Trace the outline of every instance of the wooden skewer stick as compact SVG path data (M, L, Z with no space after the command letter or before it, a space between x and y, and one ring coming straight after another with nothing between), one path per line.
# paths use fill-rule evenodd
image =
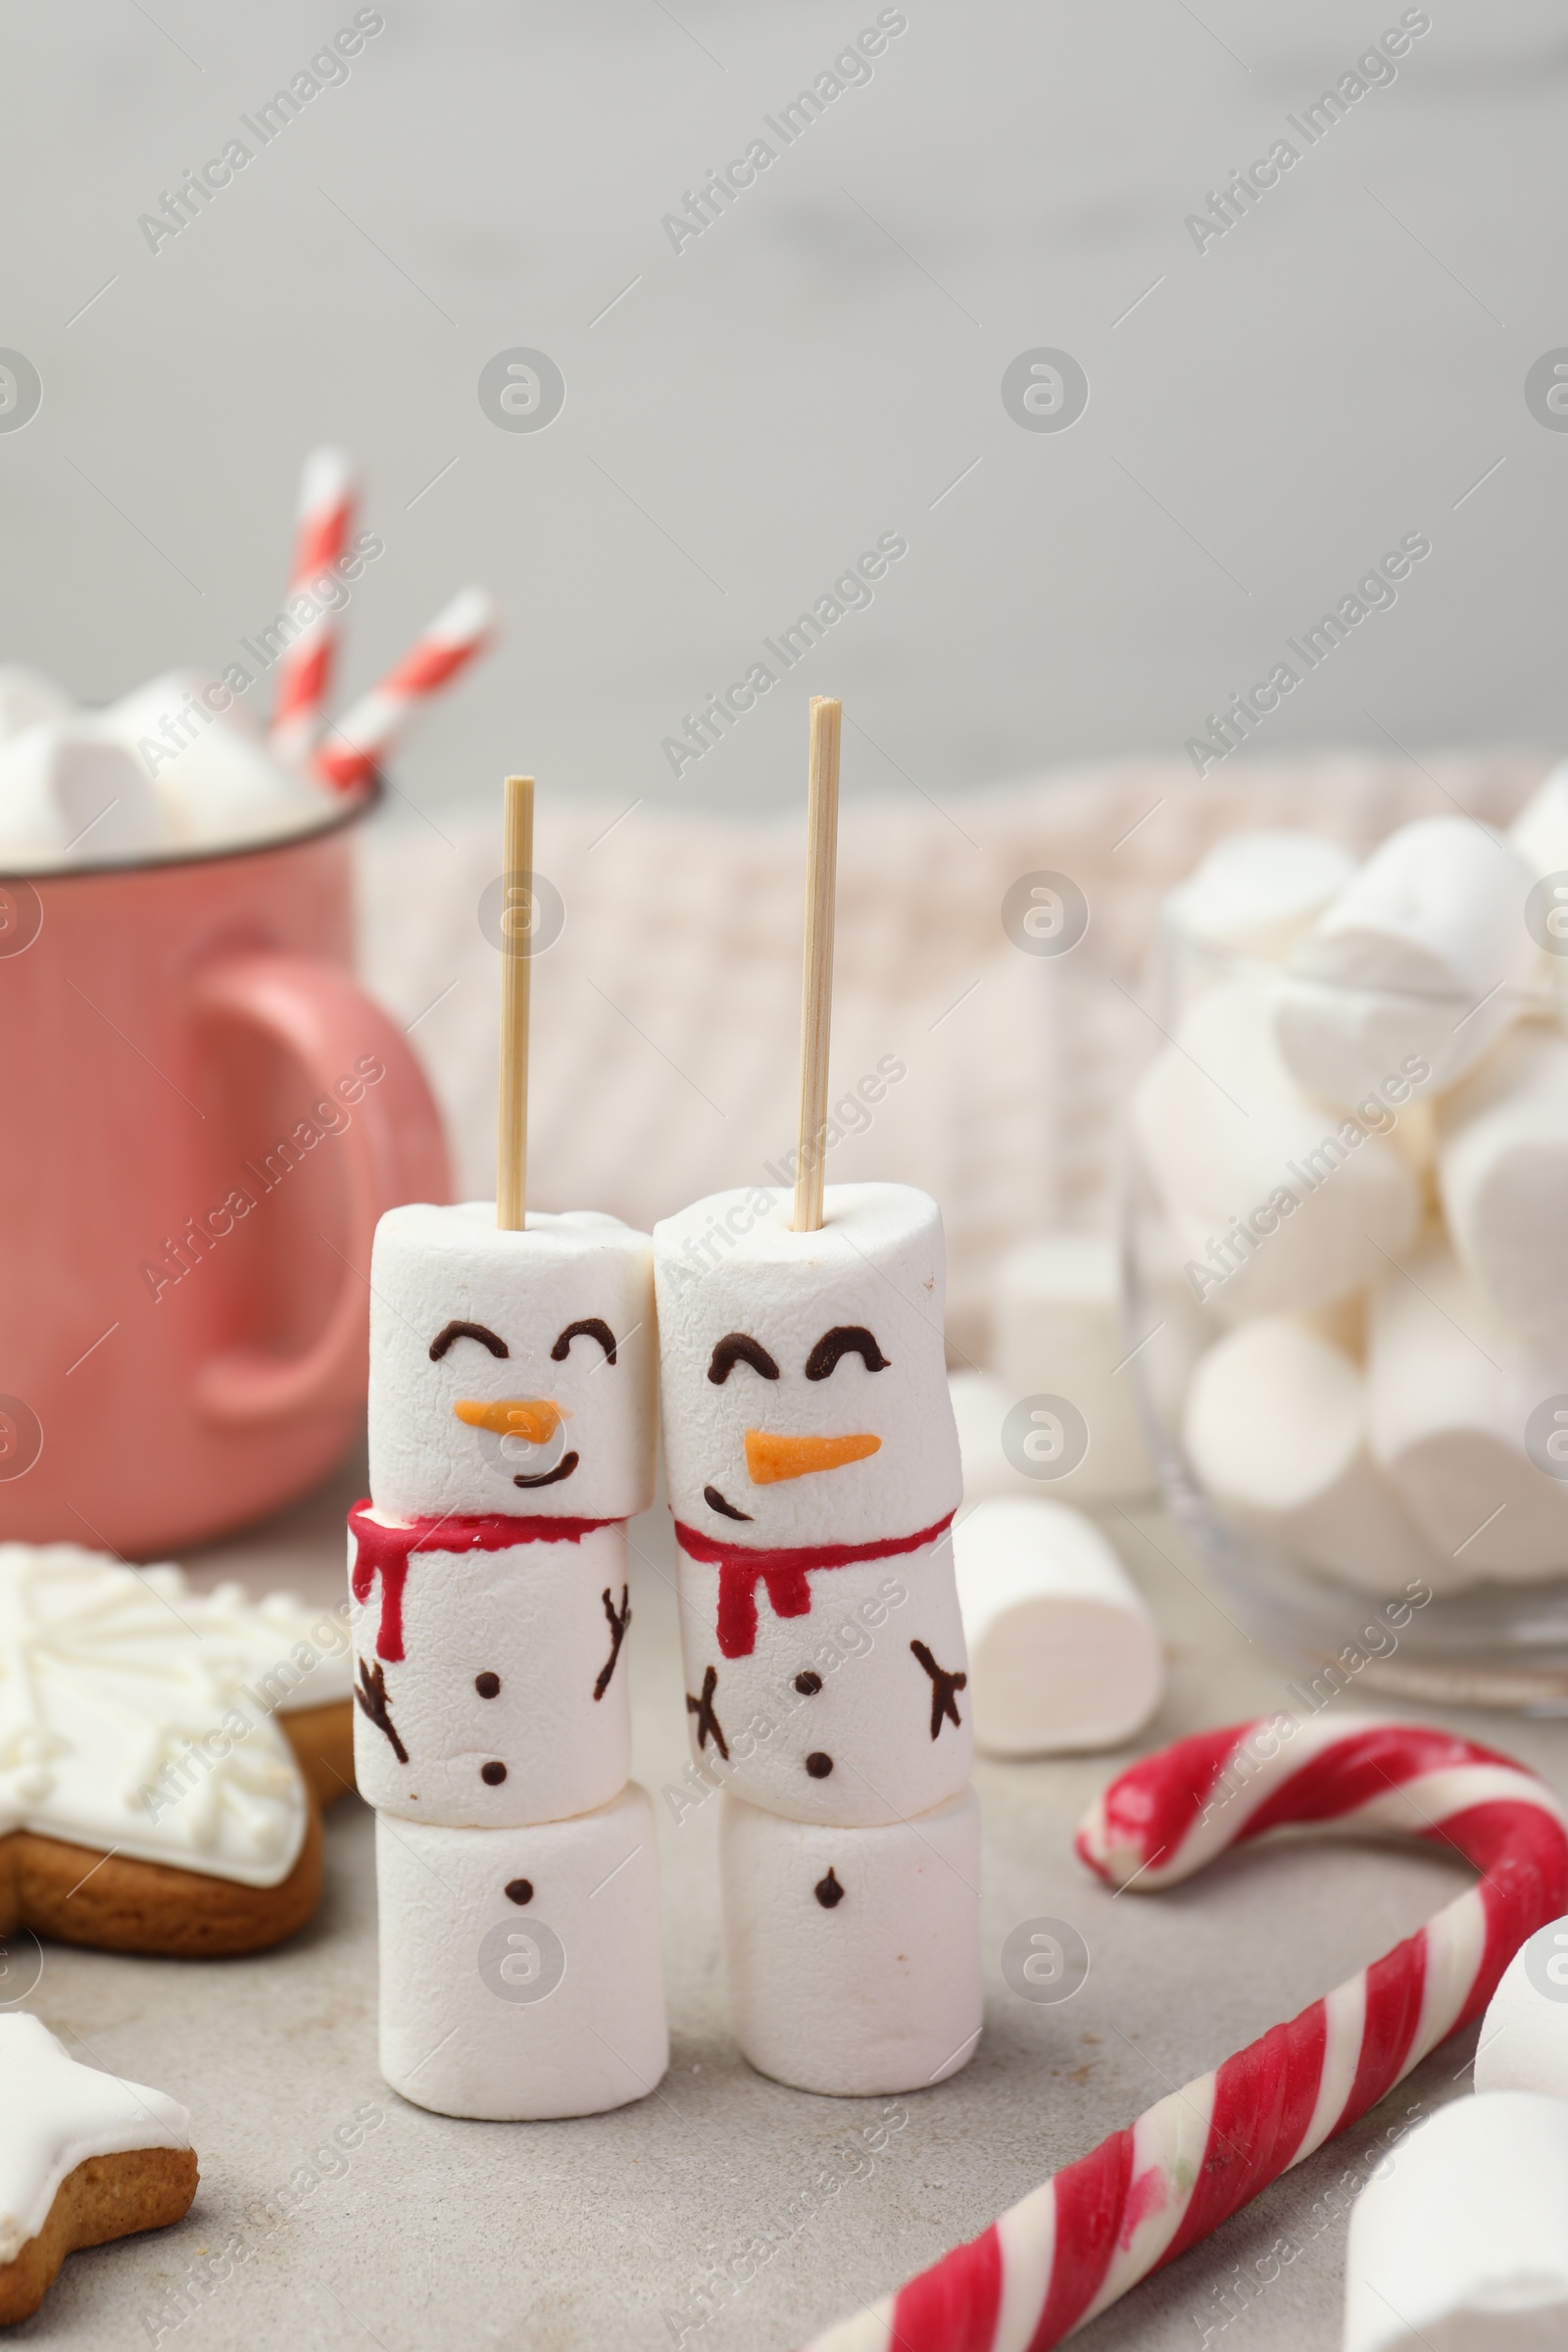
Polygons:
M834 943L841 709L839 700L813 697L810 704L808 884L805 937L799 1143L792 1226L798 1232L819 1231L823 1223L824 1139L826 1128Z
M498 1132L497 1226L505 1231L525 1229L529 1011L532 942L536 916L533 877L534 778L513 775L505 780L503 903L500 919L503 947L503 978Z

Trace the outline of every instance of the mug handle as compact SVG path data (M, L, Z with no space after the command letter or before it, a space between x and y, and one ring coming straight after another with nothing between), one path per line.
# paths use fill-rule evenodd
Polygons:
M440 1114L425 1078L401 1031L346 972L312 957L255 951L209 963L196 976L193 999L200 1018L236 1020L262 1032L301 1062L312 1085L326 1093L368 1052L383 1062L386 1077L365 1093L338 1144L349 1199L346 1261L324 1328L305 1352L283 1359L257 1346L235 1348L208 1359L197 1374L194 1402L208 1420L233 1430L272 1425L319 1410L358 1410L365 1402L368 1372L370 1248L383 1211L407 1200L446 1203L451 1198L450 1166Z

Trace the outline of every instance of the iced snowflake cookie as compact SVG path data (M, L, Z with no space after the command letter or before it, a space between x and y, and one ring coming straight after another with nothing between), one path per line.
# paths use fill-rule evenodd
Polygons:
M35 2016L0 2013L0 2324L14 2324L35 2313L71 2251L178 2221L190 2207L199 2173L185 2109L164 2094L78 2063Z
M82 1945L179 1956L225 1955L267 1947L292 1933L314 1912L321 1886L321 1807L353 1783L349 1648L341 1616L278 1594L256 1604L234 1584L197 1594L172 1565L136 1570L74 1545L0 1544L0 1935L20 1927Z

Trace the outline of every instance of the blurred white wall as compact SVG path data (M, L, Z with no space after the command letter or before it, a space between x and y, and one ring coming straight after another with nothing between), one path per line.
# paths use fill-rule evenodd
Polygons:
M1526 370L1568 339L1560 252L1568 25L1550 0L1433 0L1430 31L1311 148L1286 125L1404 15L1400 0L1265 8L1235 0L1102 0L1095 6L906 0L906 28L790 148L763 126L880 13L875 0L801 0L786 10L693 0L557 0L519 6L384 0L384 26L266 148L240 127L357 14L349 0L229 8L208 0L84 0L68 10L7 11L0 114L1 340L40 372L41 410L0 442L2 647L98 699L178 659L218 664L277 609L300 454L330 437L358 455L385 550L351 610L346 685L367 684L455 586L477 576L505 600L506 645L406 754L398 784L430 809L519 765L593 796L732 808L798 792L808 693L846 697L846 789L948 797L1007 773L1124 749L1169 756L1407 532L1429 535L1433 552L1258 730L1259 753L1350 739L1376 748L1557 737L1567 437L1530 413ZM660 745L886 532L908 542L876 590L678 782ZM1088 374L1089 408L1066 432L1023 430L1000 396L1007 364L1037 346L1066 350ZM480 371L514 346L547 352L565 377L565 407L545 431L502 431L479 406ZM1283 135L1303 152L1241 223L1198 250L1185 217ZM662 217L760 135L778 157L705 234L673 249ZM236 134L257 152L204 212L152 252L137 220Z

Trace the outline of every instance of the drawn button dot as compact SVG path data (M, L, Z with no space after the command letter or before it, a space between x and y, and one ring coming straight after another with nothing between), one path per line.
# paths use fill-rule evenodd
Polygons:
M533 1885L527 1878L517 1878L508 1883L505 1891L509 1899L518 1906L527 1906L533 1899Z
M830 1776L834 1769L834 1764L831 1756L822 1751L813 1751L805 1758L806 1768L810 1777L820 1780Z
M822 1690L822 1678L813 1671L808 1670L796 1676L794 1683L795 1690L803 1695L814 1695Z
M499 1761L488 1761L481 1768L481 1779L488 1785L493 1787L502 1784L508 1778L508 1769L506 1763Z
M501 1678L494 1671L483 1671L475 1677L475 1688L478 1694L485 1699L493 1698L499 1694L501 1688Z

